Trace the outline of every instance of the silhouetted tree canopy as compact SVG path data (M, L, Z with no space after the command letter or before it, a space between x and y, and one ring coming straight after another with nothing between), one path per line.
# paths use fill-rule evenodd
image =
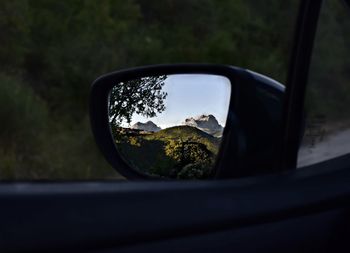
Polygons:
M166 77L165 75L161 76L150 76L124 82L117 83L111 90L109 101L109 115L110 123L114 126L118 126L125 120L129 124L134 113L147 117L153 117L165 110L164 101L168 93L162 91Z

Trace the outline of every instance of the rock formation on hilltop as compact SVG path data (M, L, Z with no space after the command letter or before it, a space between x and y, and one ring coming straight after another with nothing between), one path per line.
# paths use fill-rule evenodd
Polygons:
M149 121L145 123L138 122L131 126L132 129L137 129L149 132L157 132L161 130L161 128L156 125L156 124L151 121Z
M195 127L207 133L217 137L221 137L223 132L223 127L219 124L217 120L214 116L210 114L211 115L201 115L195 118L191 117L186 119L185 120L184 124L190 126Z

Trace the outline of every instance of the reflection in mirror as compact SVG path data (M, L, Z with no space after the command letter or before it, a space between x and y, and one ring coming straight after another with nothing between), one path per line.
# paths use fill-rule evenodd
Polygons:
M175 75L152 76L116 83L109 94L109 119L111 131L119 153L128 164L135 170L144 174L166 178L183 179L203 179L212 178L214 171L214 167L219 150L229 106L231 87L230 81L225 77L216 75L200 74L173 74Z

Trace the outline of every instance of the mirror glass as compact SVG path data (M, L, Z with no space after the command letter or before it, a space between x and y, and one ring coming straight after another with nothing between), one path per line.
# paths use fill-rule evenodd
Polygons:
M144 174L160 177L178 179L207 179L213 177L216 158L218 154L226 121L229 106L231 90L231 83L226 77L206 74L175 74L171 75L150 76L118 83L111 89L108 103L110 128L118 151L123 159L135 170Z

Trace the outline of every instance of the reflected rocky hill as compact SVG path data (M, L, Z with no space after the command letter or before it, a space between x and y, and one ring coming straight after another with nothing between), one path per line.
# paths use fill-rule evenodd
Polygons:
M157 132L161 130L161 128L156 125L156 124L151 121L149 121L145 123L138 122L131 126L131 129L135 129L151 132Z
M191 117L187 118L181 123L182 125L194 127L206 133L216 137L221 137L223 132L224 127L220 125L214 115L210 114L208 115L204 115L204 114L197 117ZM163 130L153 122L152 121L148 121L144 123L138 122L134 124L130 127L131 129L140 130L148 132L157 132L161 130Z
M190 126L195 127L207 133L216 137L221 137L223 132L224 127L220 125L214 115L208 114L210 115L201 115L195 118L191 117L186 119L185 120L183 124L186 125Z
M185 124L162 129L153 122L149 121L144 123L138 122L129 128L117 127L112 131L119 151L128 163L137 170L143 173L169 178L196 179L201 179L210 178L215 171L213 170L219 150L223 128L213 115L202 115L198 117L185 119Z

